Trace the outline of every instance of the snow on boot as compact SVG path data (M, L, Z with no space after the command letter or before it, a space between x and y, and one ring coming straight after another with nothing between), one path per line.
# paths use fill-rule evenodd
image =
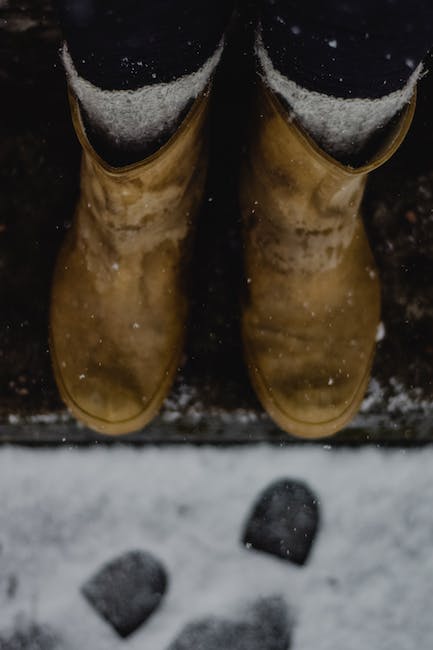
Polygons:
M72 118L83 152L81 172L81 192L72 227L68 233L58 258L52 288L50 328L50 346L55 376L62 398L75 416L92 429L105 434L123 434L140 429L155 416L170 388L181 358L187 315L186 275L194 220L203 195L207 163L207 123L209 92L205 91L197 99L183 122L171 139L154 154L137 163L121 167L111 167L94 150L87 139L76 99L71 95Z
M388 129L380 150L362 166L355 168L343 165L324 152L298 124L292 120L278 99L263 83L259 84L241 183L241 203L244 221L245 261L245 295L242 320L244 351L252 383L264 407L280 427L292 434L307 438L329 436L344 427L358 411L368 383L375 347L376 332L380 321L380 285L377 270L360 215L360 206L368 173L386 162L398 148L408 131L415 108L415 96L399 117L396 124Z

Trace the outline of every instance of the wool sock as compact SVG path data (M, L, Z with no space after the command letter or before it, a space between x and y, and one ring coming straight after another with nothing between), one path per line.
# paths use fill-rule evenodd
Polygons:
M388 124L391 120L412 98L416 84L422 72L422 64L416 68L403 88L378 98L339 98L304 88L286 77L274 67L259 30L256 41L256 54L259 61L261 74L265 82L288 106L292 116L297 120L325 151L344 162L356 158L374 135Z
M212 56L196 71L169 82L147 85L135 90L111 90L103 89L78 75L66 44L63 45L62 58L69 83L80 104L88 137L102 157L108 162L116 166L132 163L145 157L160 147L176 129L188 108L197 96L204 91L218 64L223 48L222 42Z

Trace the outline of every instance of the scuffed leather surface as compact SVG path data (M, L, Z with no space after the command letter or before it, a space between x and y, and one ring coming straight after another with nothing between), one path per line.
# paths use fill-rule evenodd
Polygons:
M294 434L304 436L328 435L335 432L353 415L363 396L374 352L376 333L380 318L380 285L377 271L360 215L360 206L368 173L393 154L411 122L405 116L376 159L357 170L343 166L320 150L290 119L276 98L261 85L258 94L243 171L241 197L245 234L245 294L242 325L246 356L253 383L264 406L283 428Z
M176 134L161 150L141 163L116 169L104 164L86 140L77 107L73 106L75 127L83 148L81 175L81 192L73 224L59 255L52 288L51 343L54 364L61 391L78 409L86 423L103 432L107 425L118 426L120 433L129 430L128 422L145 416L148 409L155 411L164 398L181 354L187 317L187 267L194 220L202 197L207 163L207 96L201 96Z

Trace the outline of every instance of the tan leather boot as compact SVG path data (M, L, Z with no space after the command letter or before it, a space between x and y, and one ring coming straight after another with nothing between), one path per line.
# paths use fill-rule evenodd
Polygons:
M81 173L81 193L72 227L59 254L52 287L50 344L55 376L62 398L74 415L92 429L107 434L119 434L139 430L155 416L171 386L181 357L187 316L186 272L194 220L202 198L207 164L207 119L209 98L207 91L196 102L175 135L156 153L141 162L115 169L98 156L87 139L76 100L71 100L73 123L83 149Z
M355 169L341 164L322 151L298 125L292 121L279 101L264 85L260 84L241 183L241 203L245 227L245 267L246 281L242 323L244 350L252 383L264 407L280 427L292 434L307 438L327 436L339 431L357 412L368 384L380 315L380 285L376 267L360 215L360 206L368 173L383 164L395 152L407 133L415 109L415 98L394 127L377 155L361 167Z

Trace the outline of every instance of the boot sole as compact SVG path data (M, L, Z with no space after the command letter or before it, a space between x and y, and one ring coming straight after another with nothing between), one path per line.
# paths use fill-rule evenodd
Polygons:
M336 434L348 424L358 412L368 386L375 352L375 345L372 349L366 371L350 403L339 416L330 420L314 423L303 421L290 417L276 401L269 391L261 373L259 366L255 361L253 355L249 350L244 333L244 354L251 382L263 407L276 424L287 433L296 437L307 439L317 439L329 437Z
M74 400L64 384L62 374L58 365L53 343L50 335L49 340L49 344L54 375L61 398L74 417L89 428L101 434L109 436L113 436L130 434L138 431L145 427L158 413L162 405L164 400L168 394L174 381L182 354L177 354L165 372L164 378L153 395L147 407L140 414L129 419L117 422L110 422L94 416L82 409Z

